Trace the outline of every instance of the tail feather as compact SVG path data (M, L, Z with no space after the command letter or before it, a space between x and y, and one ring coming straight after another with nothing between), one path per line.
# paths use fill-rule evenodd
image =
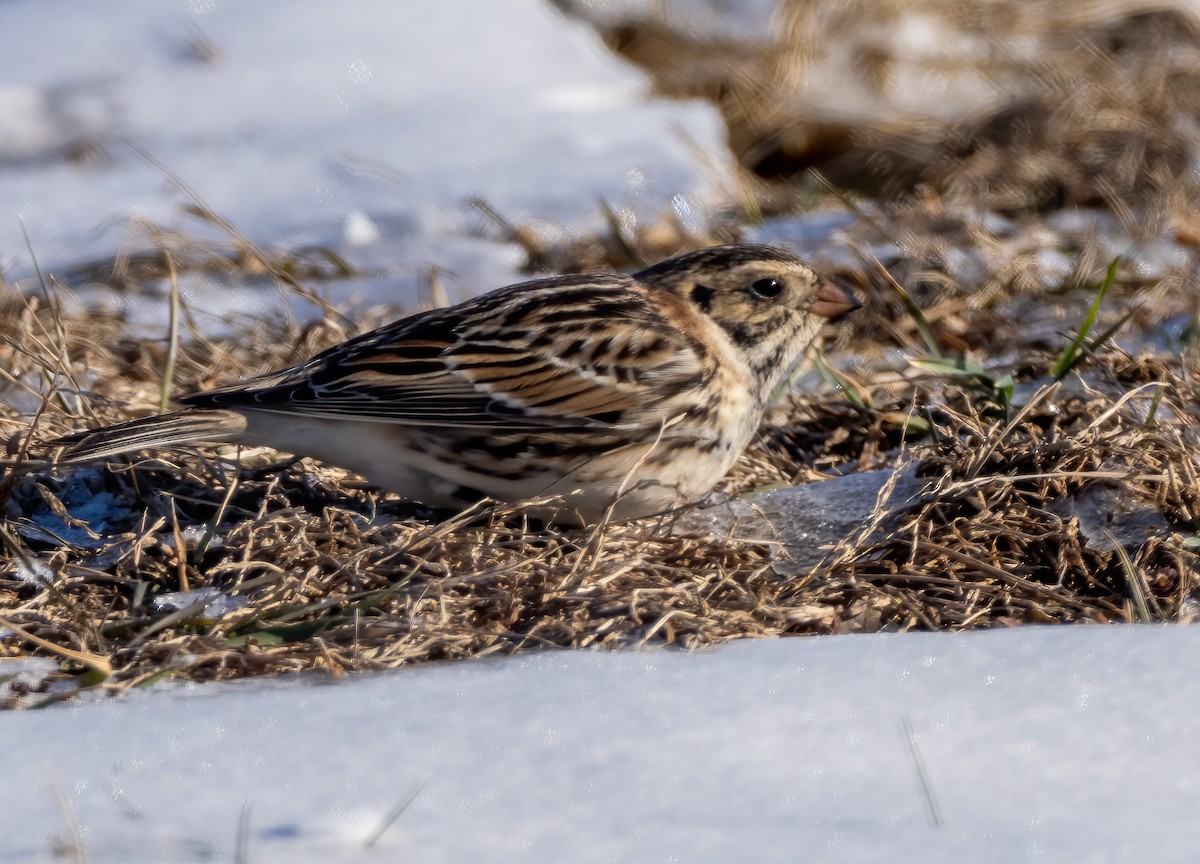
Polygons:
M235 411L186 409L174 413L145 417L95 430L85 430L45 442L44 447L56 452L56 461L62 463L75 463L104 458L146 449L168 448L201 442L213 442L233 440L246 430L246 418Z

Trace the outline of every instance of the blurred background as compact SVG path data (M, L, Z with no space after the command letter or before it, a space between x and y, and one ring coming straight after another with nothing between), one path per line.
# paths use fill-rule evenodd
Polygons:
M1111 258L1123 255L1123 280L1177 298L1154 322L1156 332L1187 338L1193 313L1186 284L1195 270L1198 61L1196 4L1118 0L1064 4L1007 0L628 0L467 0L435 9L360 0L335 11L313 0L242 5L203 0L186 3L8 0L0 5L0 190L0 269L7 283L27 286L37 263L87 300L154 328L164 319L161 298L164 248L177 258L184 295L209 315L264 313L279 304L269 273L282 268L334 303L411 304L472 294L536 272L631 266L705 243L744 239L787 244L876 295L880 277L864 252L881 260L925 304L970 294L973 306L995 307L1096 279ZM934 315L946 344L991 348L991 324Z

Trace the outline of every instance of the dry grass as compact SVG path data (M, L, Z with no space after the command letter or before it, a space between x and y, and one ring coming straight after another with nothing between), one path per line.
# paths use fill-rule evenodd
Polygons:
M577 532L531 528L512 510L485 507L461 515L431 512L369 488L339 470L260 451L184 452L112 467L8 475L3 482L0 655L55 657L62 671L46 680L117 690L163 679L218 679L316 668L333 673L544 647L630 646L651 642L696 646L744 636L912 629L959 629L1039 621L1181 620L1193 615L1197 578L1193 554L1182 541L1194 531L1200 457L1195 376L1179 359L1108 352L1092 359L1085 377L1037 391L1026 409L1005 411L975 385L863 361L852 375L856 405L832 387L792 397L772 413L759 440L726 483L728 493L829 477L819 472L875 468L916 461L928 488L883 535L834 537L825 563L800 578L779 576L776 544L682 532L671 517ZM0 422L18 461L31 441L71 429L157 409L165 357L161 342L124 340L122 320L70 314L43 298L9 294L1 311L0 373L8 405ZM224 337L183 340L174 372L180 388L200 387L295 361L352 334L334 312L309 325L263 321L236 327ZM889 301L872 304L838 350L852 352L886 338L920 354L915 328L898 325ZM1080 522L1096 506L1118 511L1155 514L1149 532L1112 544ZM1026 346L1020 380L1044 378L1054 356ZM927 309L935 321L946 317L945 303L963 313L961 297L952 291Z
M861 19L860 4L795 3L783 43L755 52L708 42L697 47L665 25L620 26L604 33L626 56L670 61L655 72L665 93L703 93L721 104L735 150L748 168L779 183L700 236L673 217L639 225L612 211L600 236L551 243L477 202L508 239L525 247L530 272L630 268L697 246L740 240L760 206L803 210L813 201L811 178L786 186L815 165L836 181L817 196L856 215L838 241L854 254L833 274L855 286L866 304L826 345L836 364L779 404L720 492L732 496L880 468L914 465L924 489L913 501L882 501L864 525L831 537L822 564L794 576L773 536L700 533L673 517L572 532L527 525L514 509L480 507L464 514L433 512L370 488L340 470L262 450L189 451L61 472L12 470L0 478L0 657L41 656L59 664L51 677L0 691L13 705L50 702L86 687L115 691L164 679L205 680L313 669L334 673L545 647L695 646L750 636L914 629L956 630L1039 622L1191 621L1200 609L1196 549L1200 495L1200 395L1193 352L1200 304L1193 287L1200 233L1191 180L1180 175L1179 155L1193 153L1190 73L1195 28L1166 7L1095 5L1121 14L1068 20L1040 31L1046 50L1031 62L982 70L1022 82L1023 101L953 126L916 124L895 138L888 115L839 127L803 111L804 75L823 61L810 36L818 25L838 33ZM327 249L288 254L259 249L195 199L193 214L215 229L203 241L143 226L146 245L73 274L131 292L187 269L275 281L285 294L299 291L325 311L319 320L233 322L220 338L204 333L184 308L176 319L178 343L131 338L117 316L64 309L56 291L0 291L0 423L13 465L26 466L30 444L62 432L157 410L165 391L201 388L292 363L383 321L379 312L352 322L301 285L349 272ZM1124 263L1092 333L1119 325L1129 353L1106 344L1085 349L1080 368L1056 383L1050 371L1086 313L1115 249L1103 230L1067 231L1045 209L1066 201L1098 203L1122 229ZM917 8L936 16L953 9L941 0L897 0L873 8L881 27ZM922 64L880 49L873 61L884 90ZM1183 256L1148 269L1141 249L1164 240ZM941 376L908 361L939 358L977 371ZM890 200L851 201L840 185L902 194ZM1008 22L1018 35L1056 7L1030 3L1030 18ZM1177 341L1162 335L1170 318L1191 320ZM977 1L994 15L1017 6ZM895 250L881 265L869 250Z
M1069 4L999 0L779 0L772 35L752 40L689 31L686 16L602 16L594 23L610 48L648 72L659 93L676 98L707 98L720 110L733 154L747 171L747 181L764 209L791 208L808 189L807 171L815 169L842 188L875 197L905 195L925 183L941 192L1006 211L1045 210L1068 204L1104 206L1129 217L1140 203L1169 192L1183 196L1193 211L1198 197L1192 167L1200 150L1200 21L1190 3L1137 0L1083 0ZM554 0L566 12L588 20L595 15L589 3Z

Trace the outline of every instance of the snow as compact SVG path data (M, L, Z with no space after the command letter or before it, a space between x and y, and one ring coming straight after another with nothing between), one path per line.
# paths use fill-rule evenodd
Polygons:
M32 265L21 222L43 267L56 272L120 249L132 218L207 236L212 227L181 213L189 198L133 146L158 161L254 242L291 248L313 243L332 248L375 277L339 287L334 298L412 303L415 285L432 264L457 275L472 293L513 281L522 255L513 247L477 236L485 222L466 200L480 195L512 221L545 220L572 228L601 222L598 198L649 216L676 207L691 212L713 197L713 170L697 153L723 153L723 133L716 112L708 105L649 99L645 78L605 50L589 26L561 15L542 0L462 0L442 6L369 0L333 5L317 0L274 0L260 3L55 0L8 0L0 5L0 53L5 59L0 105L0 266L14 278L31 278ZM209 292L230 308L246 308L236 288ZM62 153L89 148L100 155L69 163Z
M14 862L51 861L51 841L74 819L89 862L232 860L244 807L246 859L256 862L405 860L409 862L828 861L1193 861L1200 834L1193 812L1200 785L1200 741L1195 734L1200 684L1188 659L1200 651L1200 630L1178 627L1035 627L977 634L901 634L748 641L705 651L546 652L515 658L439 664L320 685L313 678L161 689L113 700L0 716L6 746L0 764L8 793L0 818L0 859ZM406 806L370 850L363 845L404 802ZM913 751L927 778L933 802L922 792Z

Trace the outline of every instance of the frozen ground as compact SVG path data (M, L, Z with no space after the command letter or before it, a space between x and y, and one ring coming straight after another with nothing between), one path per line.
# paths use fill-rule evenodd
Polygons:
M912 634L752 641L705 652L541 653L516 659L442 664L325 685L299 681L173 688L112 701L0 715L5 805L0 810L0 860L51 861L53 839L79 838L90 862L245 861L570 862L886 862L1193 861L1200 839L1194 808L1200 791L1200 744L1194 731L1200 695L1193 659L1200 651L1200 629L1117 626L1039 628L960 635ZM371 850L363 846L394 809L408 803Z

